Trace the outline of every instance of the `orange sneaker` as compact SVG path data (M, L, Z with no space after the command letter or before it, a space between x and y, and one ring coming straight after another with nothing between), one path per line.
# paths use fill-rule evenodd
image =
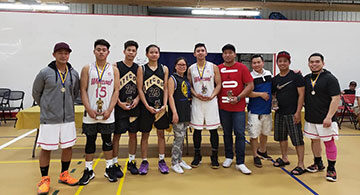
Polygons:
M58 182L61 183L67 184L68 185L73 186L78 184L78 180L70 176L69 172L67 171L65 171L60 174Z
M40 182L37 185L38 189L37 193L39 194L37 195L47 195L49 191L50 187L50 178L49 176L45 176L43 177L42 177Z

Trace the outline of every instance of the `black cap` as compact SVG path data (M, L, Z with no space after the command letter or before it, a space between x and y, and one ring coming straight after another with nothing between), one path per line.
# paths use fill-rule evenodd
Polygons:
M70 52L71 54L72 51L67 43L63 42L61 42L57 43L54 47L54 52L53 50L54 53L59 50L64 49Z
M355 81L351 81L349 85L357 86L357 83Z

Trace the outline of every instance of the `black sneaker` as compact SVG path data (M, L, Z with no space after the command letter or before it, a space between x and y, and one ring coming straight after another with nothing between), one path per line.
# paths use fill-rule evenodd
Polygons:
M195 154L193 161L191 163L191 167L195 168L199 167L200 164L202 160L202 156L199 154Z
M114 166L114 170L117 177L118 178L122 178L124 174L123 173L121 169L121 166L117 163L116 163L112 166Z
M136 175L139 174L139 171L136 166L136 162L135 161L131 161L130 163L130 160L127 164L127 169L129 170L132 175Z
M90 171L86 168L84 171L83 175L79 181L79 183L77 184L82 185L87 185L90 181L91 180L95 177L95 175L93 171L94 170L90 170Z
M272 158L270 155L269 157L266 150L264 153L263 153L258 150L257 151L257 155L258 153L259 157L265 160L272 160Z
M216 169L220 168L219 167L218 156L216 155L212 155L210 156L211 160L211 168Z
M337 181L337 176L335 168L332 170L331 171L328 167L327 171L326 178L328 181L335 182Z
M255 156L257 157L254 157L254 165L259 168L263 167L262 166L261 160L259 156Z
M325 166L324 166L322 161L318 162L320 163L315 164L315 163L305 169L309 172L312 173L313 173L324 170L325 168Z
M117 177L115 171L115 167L116 166L112 165L108 168L106 168L104 175L110 182L115 182L117 181Z

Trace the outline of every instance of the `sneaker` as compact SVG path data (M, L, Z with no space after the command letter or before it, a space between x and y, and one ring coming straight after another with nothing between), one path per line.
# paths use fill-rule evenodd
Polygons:
M315 163L312 165L306 168L306 169L308 172L313 173L324 170L325 168L321 160L320 163L316 164Z
M149 167L149 165L148 161L144 160L143 160L140 166L139 170L139 174L142 175L146 175L148 171Z
M248 175L252 173L251 170L248 169L245 165L246 164L239 164L238 166L237 164L235 168L237 168L235 169L241 171L242 173Z
M212 155L211 157L210 155L211 161L211 168L216 169L220 168L219 167L218 156L216 155Z
M328 181L335 182L337 181L337 176L335 168L334 170L330 170L328 169L327 171L326 178Z
M112 165L110 167L105 169L105 171L104 176L111 182L116 182L117 180L116 172L115 167L116 166Z
M158 167L159 171L163 174L168 174L169 173L169 169L168 166L167 166L165 161L164 160L160 160L158 163Z
M224 168L229 168L231 166L233 159L229 158L226 158L222 165Z
M200 165L202 160L202 156L200 155L195 155L193 161L191 163L191 167L196 168L200 166L198 165Z
M49 176L46 176L42 177L40 182L37 185L38 188L37 193L39 195L47 195L49 191L50 187L50 178Z
M175 172L180 174L184 173L184 172L179 163L175 165L170 166L172 167L170 168Z
M185 161L182 160L179 164L181 168L188 170L191 170L192 168L192 167L188 165Z
M262 158L264 160L272 160L272 158L270 155L269 157L266 150L264 153L263 153L258 150L257 149L257 153L261 159Z
M82 185L87 185L90 181L91 180L95 177L94 171L92 170L89 171L86 167L86 169L84 171L83 175L79 181L79 183L77 184Z
M129 161L127 165L127 169L129 170L132 175L136 175L139 174L139 171L136 166L136 162L134 161L129 162L131 161Z
M259 168L263 167L262 166L261 160L259 156L255 156L257 157L254 157L254 165Z
M115 163L114 166L114 170L117 177L118 178L122 178L124 174L123 173L121 169L121 166L117 163Z
M60 174L58 182L61 183L63 183L68 185L73 186L78 184L79 180L75 179L76 178L71 177L68 171L65 171Z

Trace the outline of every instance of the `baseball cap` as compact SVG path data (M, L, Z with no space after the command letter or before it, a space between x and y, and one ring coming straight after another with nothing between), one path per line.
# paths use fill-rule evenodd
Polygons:
M277 55L277 61L280 57L284 57L287 58L290 62L291 57L289 53L285 51L280 51Z
M67 43L63 42L61 42L57 43L54 47L54 52L53 50L54 53L59 50L64 49L70 52L71 54L72 51Z

